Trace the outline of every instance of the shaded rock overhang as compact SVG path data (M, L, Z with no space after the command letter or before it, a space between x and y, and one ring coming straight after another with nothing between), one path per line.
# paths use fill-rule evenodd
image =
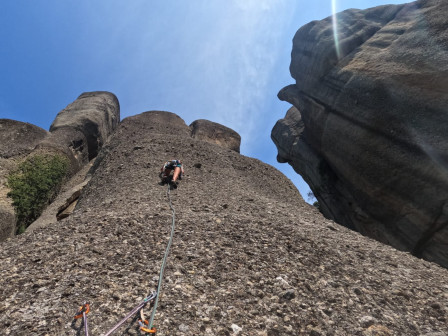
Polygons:
M448 38L447 23L448 1L429 0L400 5L387 5L364 10L351 9L337 14L338 44L334 39L332 18L312 22L299 29L294 38L290 71L296 83L286 87L279 92L279 98L289 102L297 108L277 123L272 132L272 137L279 151L278 161L290 163L311 187L325 216L369 236L448 267L448 136L446 129L448 122Z

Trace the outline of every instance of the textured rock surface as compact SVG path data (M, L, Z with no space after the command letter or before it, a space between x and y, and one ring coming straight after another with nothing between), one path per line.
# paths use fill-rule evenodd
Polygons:
M12 170L16 168L19 161L34 150L34 149L49 133L41 128L27 123L6 119L0 119L0 242L14 235L16 230L16 218L14 209L12 205L11 199L7 197L8 189L5 185L7 176Z
M220 124L205 120L202 119L194 121L190 126L191 130L191 136L194 138L211 143L216 144L225 148L231 149L239 153L240 151L241 138L239 134L233 130Z
M0 119L0 158L9 158L17 156L23 156L28 154L48 135L47 131L37 126L28 123L7 119Z
M120 120L120 109L118 100L115 95L109 92L100 91L96 92L87 92L82 94L72 103L59 113L50 128L50 132L58 136L67 147L71 147L77 156L84 157L84 148L87 148L89 160L97 156L98 152L109 136L117 126Z
M278 97L293 104L297 109L290 110L285 118L274 127L272 137L279 150L278 161L288 162L301 174L311 187L325 216L369 236L448 267L448 136L446 129L448 122L448 41L447 19L448 1L429 0L394 6L383 6L366 10L349 10L338 14L339 44L339 60L335 48L331 18L311 23L301 28L295 36L290 69L296 83L281 90Z
M154 119L173 118L173 114L143 113L124 120L102 151L91 171L92 176L74 212L70 217L45 228L40 228L0 244L0 330L2 335L68 335L83 334L79 320L72 325L73 314L85 300L91 301L90 326L91 335L102 335L155 288L171 225L171 215L165 188L159 185L158 171L166 158L179 157L185 162L185 175L178 189L170 193L176 212L176 230L165 274L164 284L155 322L159 335L330 335L383 335L421 335L447 331L448 287L448 270L377 242L323 218L313 207L305 203L292 183L273 167L230 150L194 139L178 130L183 127L155 123ZM139 335L137 322L131 320L118 331L119 335Z

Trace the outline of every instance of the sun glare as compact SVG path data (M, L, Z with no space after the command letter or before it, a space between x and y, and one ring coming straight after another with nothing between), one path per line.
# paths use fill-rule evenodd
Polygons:
M338 36L337 16L336 5L336 0L332 0L332 16L333 32L335 47L337 58L340 59L340 52Z

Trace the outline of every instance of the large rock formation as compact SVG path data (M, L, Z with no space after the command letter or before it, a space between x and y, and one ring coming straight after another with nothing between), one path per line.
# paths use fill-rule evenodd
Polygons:
M448 267L448 36L447 23L448 1L426 0L398 6L383 6L365 10L348 10L337 14L338 36L335 42L331 17L321 21L312 22L299 29L294 38L290 71L296 82L280 91L279 98L296 106L273 128L272 137L279 150L278 161L290 163L298 173L302 175L313 191L325 216L376 239Z
M48 132L34 125L6 119L0 119L0 242L14 235L16 228L16 217L11 198L6 197L9 189L5 185L8 174L30 155L58 155L66 158L69 163L66 178L71 177L97 155L98 151L117 126L120 119L120 113L118 99L110 92L88 92L80 95L79 98L59 113ZM47 219L45 222L50 223Z
M155 321L159 335L251 336L294 335L427 335L437 332L448 332L446 321L448 302L446 291L448 270L377 242L327 220L313 207L305 203L292 183L276 169L255 159L242 156L233 150L193 138L180 118L167 112L150 112L124 119L100 153L90 173L91 177L72 215L52 225L25 233L0 244L0 333L4 335L83 335L81 320L73 321L73 316L83 301L90 301L89 326L91 335L103 335L150 292L155 289L172 222L166 186L159 185L158 173L162 162L176 156L184 161L185 174L177 190L171 190L171 201L176 211L176 230L165 270L163 286ZM116 335L139 335L138 325L135 317L124 324Z
M140 123L142 118L150 122L149 130L152 132L161 132L165 134L177 134L183 136L178 139L188 136L215 144L239 152L240 137L238 133L222 125L206 120L201 120L195 121L188 127L182 119L174 113L163 111L149 111L136 116L126 118L126 125L123 125L123 129L136 127L136 124ZM90 165L86 165L78 173L65 183L56 199L44 210L40 217L31 224L28 228L29 231L56 223L57 221L67 217L72 213L76 206L84 187L88 182L92 174L108 152L107 149L100 153L98 160L92 160ZM182 141L178 141L167 153L167 158L171 159L177 157L176 147L182 146ZM70 129L68 133L61 133L66 135L70 133ZM55 140L52 136L51 141Z
M197 139L211 143L234 150L239 153L240 151L241 138L239 134L233 130L220 124L216 123L206 120L201 119L195 121L190 125L192 137Z

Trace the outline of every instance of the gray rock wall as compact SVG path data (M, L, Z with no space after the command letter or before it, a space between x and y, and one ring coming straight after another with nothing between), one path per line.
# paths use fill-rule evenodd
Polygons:
M288 162L305 178L316 196L325 215L364 234L448 267L448 155L448 48L447 12L448 2L439 0L429 0L394 6L382 6L366 10L349 10L338 14L339 42L339 59L333 36L331 18L310 23L299 30L294 37L291 65L291 73L296 82L280 91L279 98L293 104L297 108L277 123L272 132L272 137L279 150L279 161Z

